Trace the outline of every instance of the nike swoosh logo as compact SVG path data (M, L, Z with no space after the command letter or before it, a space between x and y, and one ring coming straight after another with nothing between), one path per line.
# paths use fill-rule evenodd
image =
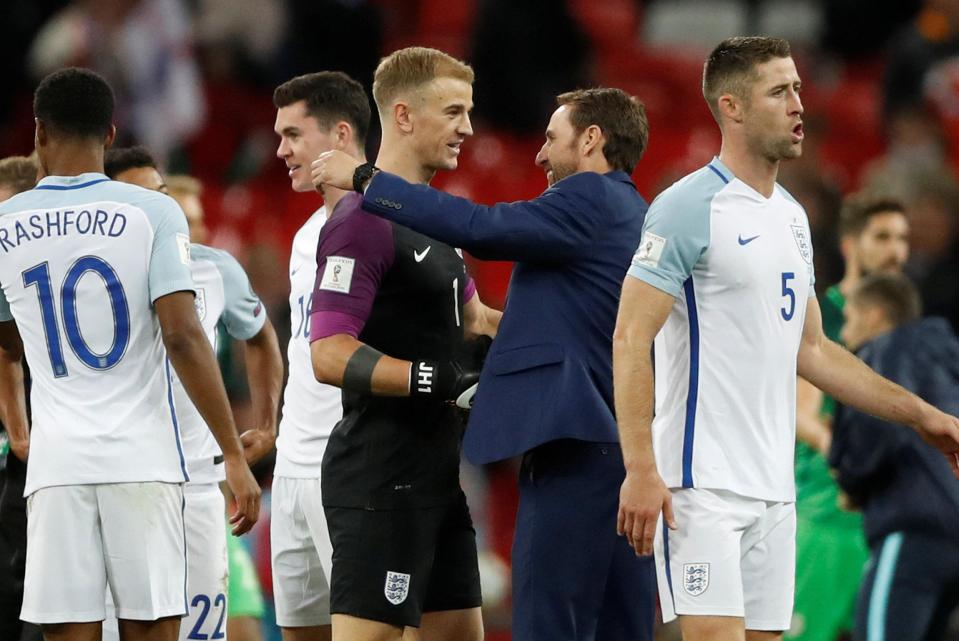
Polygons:
M414 258L417 263L422 262L430 250L432 246L429 246L420 253L414 250Z
M740 234L738 238L738 243L742 246L746 245L759 237L759 235L754 236L744 239L741 234Z

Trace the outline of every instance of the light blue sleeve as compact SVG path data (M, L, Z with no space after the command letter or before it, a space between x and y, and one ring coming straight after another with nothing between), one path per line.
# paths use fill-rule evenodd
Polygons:
M174 200L159 193L156 198L152 198L141 205L147 213L154 230L154 235L149 267L149 281L150 299L153 303L159 298L178 291L187 291L196 292L190 270L190 253L189 232L185 216Z
M221 319L230 335L237 340L248 340L260 332L266 320L266 314L262 302L253 290L247 275L238 262L227 252L215 249L210 256L222 276L224 289L225 305Z
M693 179L673 186L658 197L651 205L645 220L642 239L627 274L676 297L680 294L684 283L691 275L695 265L710 243L709 210L712 193L696 189L697 180Z
M2 287L0 287L0 322L11 321L13 318L10 307Z

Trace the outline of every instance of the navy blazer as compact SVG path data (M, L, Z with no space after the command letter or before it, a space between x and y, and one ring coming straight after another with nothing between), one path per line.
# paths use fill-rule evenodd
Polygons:
M379 172L368 185L362 208L470 253L479 259L516 261L499 330L483 369L464 442L465 455L474 463L481 464L515 456L549 441L568 438L597 442L618 442L612 383L612 339L623 280L638 245L647 207L627 173L616 171L604 175L592 172L577 173L558 182L534 200L483 206L423 185L414 185L386 172Z

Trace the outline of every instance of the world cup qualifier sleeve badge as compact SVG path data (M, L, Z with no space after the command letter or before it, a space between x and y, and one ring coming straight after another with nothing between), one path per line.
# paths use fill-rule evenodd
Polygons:
M410 585L411 575L387 570L384 590L385 598L393 605L400 605L405 601L408 595Z
M699 596L707 590L709 583L709 563L688 563L683 565L683 585L686 592L692 596Z
M198 317L202 322L205 318L207 313L207 309L205 295L205 288L197 288L195 292L194 305Z

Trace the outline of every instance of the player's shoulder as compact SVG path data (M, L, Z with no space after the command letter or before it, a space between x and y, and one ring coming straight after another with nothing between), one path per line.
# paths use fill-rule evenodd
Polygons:
M237 263L236 259L226 250L220 249L197 243L191 243L190 247L191 257L196 260L205 260L217 264L232 264Z
M721 169L710 163L676 181L657 196L651 204L646 218L654 220L662 218L691 221L695 220L704 221L708 220L714 198L729 184L729 179Z
M392 238L392 223L366 211L362 208L363 196L357 193L348 193L338 202L320 232L321 238L350 236L358 240L369 237L379 237L387 233Z

